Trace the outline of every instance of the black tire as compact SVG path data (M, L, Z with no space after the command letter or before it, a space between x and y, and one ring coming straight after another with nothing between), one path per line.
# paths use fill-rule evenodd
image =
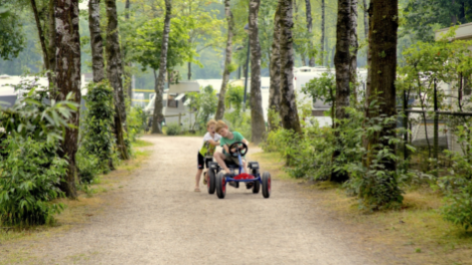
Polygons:
M262 176L262 194L264 198L268 198L270 197L271 187L271 178L270 173L266 172L264 172Z
M260 190L260 183L257 179L257 181L254 181L252 191L254 194L258 194ZM256 177L257 177L258 172L257 171L253 171L253 176Z
M221 172L219 172L216 177L216 190L217 196L219 199L223 199L225 198L226 190L226 182L225 175Z
M215 171L211 169L210 168L207 172L208 177L207 186L208 192L209 194L213 194L215 193L216 185L216 180Z

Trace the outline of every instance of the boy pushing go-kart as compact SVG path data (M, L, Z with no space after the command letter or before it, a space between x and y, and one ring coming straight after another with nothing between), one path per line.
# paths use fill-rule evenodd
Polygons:
M247 173L246 165L246 161L243 159L241 159L242 165L239 164L239 159L236 157L230 155L229 147L234 143L238 142L242 142L247 145L248 142L239 132L235 131L231 132L225 122L221 120L217 121L215 130L220 136L221 134L220 144L224 150L221 152L215 152L214 157L220 167L221 167L225 174L229 173L230 171L226 163L233 163L242 167L243 172ZM252 188L252 183L245 183L248 189ZM231 185L237 187L237 183L228 183Z

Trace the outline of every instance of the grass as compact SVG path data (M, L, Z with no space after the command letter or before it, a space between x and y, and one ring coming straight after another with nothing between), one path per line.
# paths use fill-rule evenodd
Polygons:
M120 203L119 199L107 200L105 196L113 196L115 192L119 192L123 187L127 186L127 182L132 176L131 172L140 167L143 162L150 156L151 151L143 150L138 149L144 147L151 146L153 144L142 140L138 140L132 144L134 151L132 160L122 161L115 170L107 174L98 176L91 185L79 187L79 195L77 200L72 200L65 198L59 199L54 202L61 203L66 207L63 212L55 216L53 224L20 228L15 228L8 231L0 228L0 265L5 264L12 264L20 262L27 262L34 263L35 257L31 255L31 250L35 248L37 240L51 237L53 235L66 231L75 226L85 224L89 221L92 216L99 214L110 204Z
M439 209L443 203L443 199L440 194L436 193L425 187L405 190L403 206L400 210L394 210L375 212L367 212L359 208L357 198L348 196L340 185L327 182L305 185L307 193L317 204L322 206L325 211L335 214L337 218L348 224L354 225L370 242L384 246L398 257L420 264L472 264L472 232L467 232L462 228L445 221L439 213ZM283 170L284 162L280 154L260 152L251 155L251 159L258 160L264 169L270 171L273 176L286 181L299 182L304 182L290 178Z

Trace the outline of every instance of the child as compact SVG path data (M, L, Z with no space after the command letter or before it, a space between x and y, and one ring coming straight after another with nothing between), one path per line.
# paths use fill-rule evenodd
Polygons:
M227 173L231 172L230 171L225 162L225 161L229 162L233 162L239 165L239 161L236 157L231 157L229 151L229 146L236 142L242 142L248 145L248 142L239 132L235 131L231 132L228 127L223 121L219 120L216 124L216 132L221 135L220 145L223 147L223 152L215 152L214 157L218 163L221 168ZM242 158L242 166L243 172L247 172L246 169L246 161ZM248 188L252 187L252 183L247 183Z
M212 161L212 157L221 137L221 136L215 133L215 129L216 121L211 119L207 124L207 132L203 138L203 144L202 148L198 151L198 169L196 177L196 185L194 191L196 192L200 192L199 185L201 175L205 165L208 170L208 162ZM206 182L206 179L203 181ZM206 176L203 177L206 178Z

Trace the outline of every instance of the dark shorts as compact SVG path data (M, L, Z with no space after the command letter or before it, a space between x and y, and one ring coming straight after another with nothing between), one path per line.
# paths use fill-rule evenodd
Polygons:
M227 163L225 164L232 163L233 163L239 166L242 166L239 164L239 160L238 157L236 157L229 155L225 155L225 159L223 160ZM243 156L242 161L244 161L244 157Z
M204 167L208 168L209 166L209 162L213 161L212 160L212 158L206 157L208 158L203 157L200 153L199 151L198 154L198 169L204 169Z

